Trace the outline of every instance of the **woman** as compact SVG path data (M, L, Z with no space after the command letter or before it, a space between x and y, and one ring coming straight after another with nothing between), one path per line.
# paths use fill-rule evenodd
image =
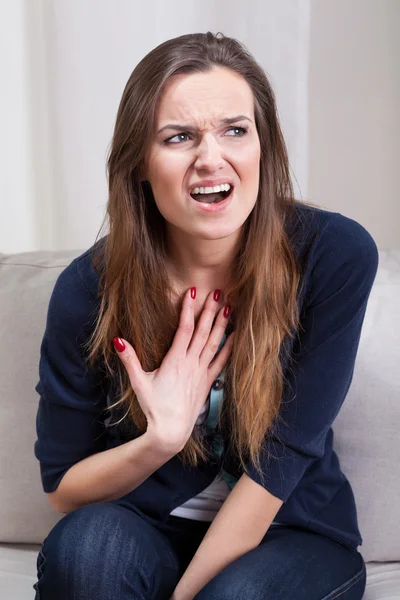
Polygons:
M129 78L120 103L108 163L109 191L109 232L59 275L50 301L46 329L41 348L36 456L40 462L43 487L53 507L64 515L47 536L38 555L37 599L52 599L262 599L362 599L366 576L353 493L334 452L332 426L350 386L365 310L378 265L378 250L370 234L355 220L294 199L286 148L279 125L274 94L264 72L237 40L209 33L186 35L164 42L142 59Z

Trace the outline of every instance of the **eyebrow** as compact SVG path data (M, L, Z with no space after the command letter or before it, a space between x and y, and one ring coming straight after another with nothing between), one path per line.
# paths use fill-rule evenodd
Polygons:
M190 125L178 124L167 124L158 131L157 135L164 131L164 130L169 129L173 130L180 131L184 130L192 133L196 131L196 129ZM239 116L224 118L218 122L222 125L232 124L238 121L247 120L251 122L253 121L245 115L237 115Z

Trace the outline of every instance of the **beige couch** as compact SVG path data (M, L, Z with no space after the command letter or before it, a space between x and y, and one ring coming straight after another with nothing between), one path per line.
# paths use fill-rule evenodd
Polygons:
M0 393L0 598L6 600L33 600L35 593L32 585L36 582L36 557L40 544L49 531L62 516L52 509L41 487L39 465L32 451L36 437L35 423L38 396L34 389L37 382L40 344L44 330L48 302L58 274L83 250L70 251L0 254L0 330L1 334ZM364 600L400 600L400 312L400 251L380 252L380 264L367 310L352 384L342 410L334 424L335 446L344 472L352 483L358 508L359 523L364 542L359 548L367 564L367 587Z

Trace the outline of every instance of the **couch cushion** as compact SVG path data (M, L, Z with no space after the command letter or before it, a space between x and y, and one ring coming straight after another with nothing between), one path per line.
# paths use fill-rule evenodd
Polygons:
M371 292L361 336L352 383L342 408L333 426L335 437L334 443L343 471L351 483L355 494L360 529L363 539L363 545L359 547L366 561L379 561L400 560L400 511L398 505L400 497L400 438L398 434L400 427L400 251L381 252L377 276Z
M381 251L379 268L366 313L352 384L342 409L334 423L335 445L343 471L349 479L354 489L361 533L365 541L360 549L366 561L400 560L400 545L398 539L400 528L400 514L397 503L400 493L400 472L397 465L400 459L400 444L398 434L400 426L400 370L397 364L400 360L400 251ZM38 366L41 340L44 332L48 302L57 277L70 262L85 250L76 251L36 252L10 255L0 254L0 334L3 341L0 353L0 542L40 543L55 524L62 516L51 508L41 487L39 465L33 452L36 437L35 420L39 397L34 389L38 381Z
M367 584L363 600L400 600L400 562L389 562L385 563L375 562L366 563L367 571Z
M35 389L39 377L38 370L41 340L44 332L49 299L57 277L60 273L81 251L42 251L7 255L0 253L0 337L2 341L0 354L0 542L41 543L48 532L62 516L51 507L41 487L39 463L34 455L34 443L36 439L36 415L39 397Z
M37 576L36 559L41 545L10 545L0 544L0 582L1 598L5 599L26 600L32 600L35 595L35 591L33 587L37 580Z

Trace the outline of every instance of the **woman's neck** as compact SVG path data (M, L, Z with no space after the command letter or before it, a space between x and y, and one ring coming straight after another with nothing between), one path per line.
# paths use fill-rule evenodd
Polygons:
M169 224L166 231L166 246L168 270L175 281L185 288L196 286L200 292L208 293L213 288L223 289L227 284L232 263L236 254L239 231L225 238L217 239L198 239L179 230Z
M221 270L208 270L192 269L188 278L184 281L179 273L178 275L176 271L167 264L167 273L173 291L171 299L173 305L177 306L189 288L196 287L196 298L193 300L194 304L194 315L196 324L204 309L204 305L208 295L216 289L222 290L220 296L218 303L218 311L229 302L224 293L228 283L227 273Z

